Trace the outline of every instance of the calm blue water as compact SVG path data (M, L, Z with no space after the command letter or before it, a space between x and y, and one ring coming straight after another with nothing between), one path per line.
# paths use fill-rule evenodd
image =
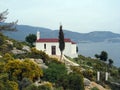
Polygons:
M79 50L79 54L89 57L94 57L95 54L100 54L102 50L103 51L106 51L108 54L108 58L109 58L113 59L114 63L115 66L120 67L120 43L111 43L105 42L102 42L98 43L79 43L78 46Z

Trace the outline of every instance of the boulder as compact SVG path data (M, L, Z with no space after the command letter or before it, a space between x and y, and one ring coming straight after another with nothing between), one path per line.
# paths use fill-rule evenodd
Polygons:
M27 51L30 52L31 52L31 50L29 46L23 46L23 48L22 49Z
M1 54L0 57L1 58L2 58Z
M89 79L85 78L84 79L84 84L85 86L89 86L91 82Z
M39 64L43 64L43 60L41 59L35 59L34 61Z
M13 45L13 42L9 40L6 40L6 41L8 44Z
M49 67L45 65L45 62L44 64L42 59L34 59L35 62L43 69L47 69Z
M21 54L26 53L24 51L16 49L10 51L14 54Z
M39 66L43 69L47 69L49 67L44 64L39 64Z

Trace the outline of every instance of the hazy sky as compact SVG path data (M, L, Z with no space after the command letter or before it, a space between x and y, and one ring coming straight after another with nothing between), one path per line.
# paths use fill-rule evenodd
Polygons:
M18 24L20 24L36 26L49 28L54 30L59 28L60 21L62 24L64 29L75 31L83 33L94 31L111 31L116 33L120 33L120 0L0 0L0 12L5 11L3 10L9 9L9 13L8 17L7 22L18 20Z

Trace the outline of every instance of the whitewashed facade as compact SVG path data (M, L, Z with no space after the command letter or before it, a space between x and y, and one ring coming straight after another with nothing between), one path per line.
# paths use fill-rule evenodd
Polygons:
M40 32L37 32L36 48L37 50L41 50L45 52L49 55L61 55L59 48L59 42L57 38L40 38ZM66 38L64 39L65 41L65 48L63 52L63 54L72 58L79 56L78 55L76 51L77 51L76 48L77 50L76 46L77 47L76 43L72 42L70 39Z

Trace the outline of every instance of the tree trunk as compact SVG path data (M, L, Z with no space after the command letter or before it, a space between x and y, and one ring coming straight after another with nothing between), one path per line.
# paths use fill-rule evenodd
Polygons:
M61 52L60 61L62 61L63 59L63 52ZM64 61L63 61L65 65L65 58Z
M61 51L60 61L62 61L63 52Z

